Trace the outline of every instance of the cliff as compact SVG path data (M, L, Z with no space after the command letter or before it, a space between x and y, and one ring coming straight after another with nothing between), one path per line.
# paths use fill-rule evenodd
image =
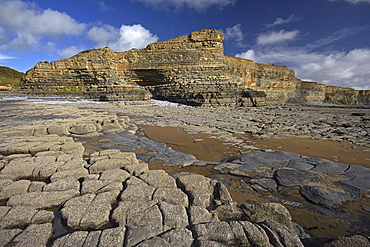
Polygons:
M198 31L166 41L150 44L144 49L133 49L126 52L117 53L108 48L96 49L82 52L68 59L50 62L41 62L26 73L21 82L21 88L32 93L57 94L75 94L102 100L144 100L152 98L163 99L193 105L220 105L237 106L256 105L256 97L261 104L264 100L274 102L314 103L369 104L369 93L356 91L329 88L321 84L302 81L296 78L294 72L286 67L257 63L244 59L225 56L223 46L223 34L216 30L205 30Z

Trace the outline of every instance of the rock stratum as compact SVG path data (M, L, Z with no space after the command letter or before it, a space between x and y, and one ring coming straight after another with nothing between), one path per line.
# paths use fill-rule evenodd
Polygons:
M68 59L50 62L41 62L27 72L21 83L21 89L34 93L49 94L68 94L83 95L94 99L105 100L143 100L154 98L192 105L214 105L241 106L256 105L256 97L261 104L265 101L284 103L324 103L354 105L370 105L370 91L360 91L349 88L343 88L328 86L319 83L302 81L296 78L294 72L286 67L259 63L240 58L225 56L223 45L223 34L216 30L205 29L198 31L166 41L150 44L144 49L134 49L124 52L113 52L109 47L84 51Z

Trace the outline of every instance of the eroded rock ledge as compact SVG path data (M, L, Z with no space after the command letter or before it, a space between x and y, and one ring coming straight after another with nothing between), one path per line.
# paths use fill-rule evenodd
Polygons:
M204 30L198 31L166 41L150 44L144 49L134 49L120 53L113 52L110 48L95 49L82 52L70 58L51 62L41 62L27 72L21 83L21 88L32 93L53 94L83 95L94 99L107 100L146 100L152 97L177 102L193 105L232 106L246 106L257 104L263 104L264 100L271 102L316 103L324 103L360 105L370 105L370 91L357 91L349 88L329 87L322 84L302 81L296 78L294 72L286 67L257 63L244 59L225 56L223 46L223 34L216 30Z

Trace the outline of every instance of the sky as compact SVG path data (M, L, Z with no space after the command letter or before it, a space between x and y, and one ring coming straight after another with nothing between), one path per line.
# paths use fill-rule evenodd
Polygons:
M256 62L286 66L295 71L297 78L333 86L350 87L355 89L370 90L370 0L188 0L65 0L61 1L39 0L0 0L0 65L7 66L25 72L41 61L52 61L70 57L84 50L109 46L113 51L120 52L135 48L145 48L149 43L163 41L203 29L218 29L225 35L225 55L245 58Z

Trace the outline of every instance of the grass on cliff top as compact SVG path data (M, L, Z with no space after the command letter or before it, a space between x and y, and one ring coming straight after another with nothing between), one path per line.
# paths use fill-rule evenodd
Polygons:
M0 66L0 86L5 86L18 87L22 77L23 77L24 73L17 71L8 67L2 66Z

